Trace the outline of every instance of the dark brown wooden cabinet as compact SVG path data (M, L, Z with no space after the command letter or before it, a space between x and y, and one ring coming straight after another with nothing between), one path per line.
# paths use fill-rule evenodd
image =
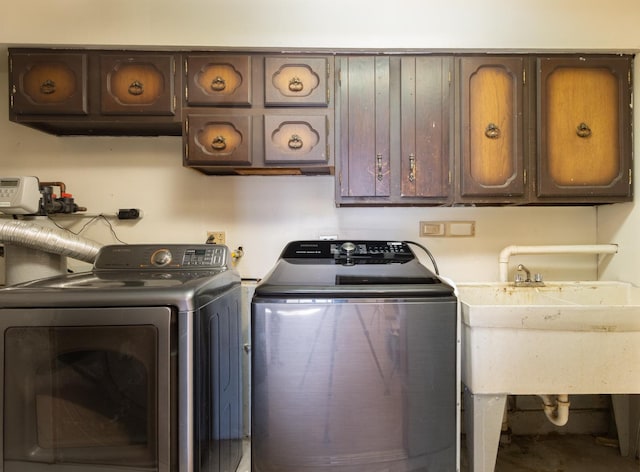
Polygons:
M333 143L332 57L326 56L251 54L244 55L221 53L212 54L194 53L185 56L186 85L185 92L186 109L184 124L184 165L209 174L333 174L333 157L330 151Z
M176 65L176 60L174 56L169 54L146 54L142 55L120 54L100 54L100 71L101 113L107 115L142 115L147 116L166 115L170 116L175 115L177 102L174 81Z
M10 106L9 119L57 135L181 135L181 116L177 101L180 75L175 72L180 62L175 53L156 53L140 51L61 50L53 49L12 49L9 53Z
M187 106L248 106L252 105L251 62L252 58L248 54L243 55L221 54L216 55L206 54L188 54L185 60L186 81L185 97Z
M538 201L596 203L630 200L632 195L631 178L632 133L631 128L631 63L630 56L573 56L569 57L541 57L537 59L538 75L538 150L537 165L538 179L536 188Z
M252 121L251 116L232 116L208 114L204 115L190 114L186 125L184 138L189 152L188 157L190 165L209 166L233 166L237 165L248 166L252 164Z
M446 203L451 197L450 109L453 102L450 97L453 58L440 56L400 57L400 121L401 149L400 158L401 196L402 200L425 201L436 204Z
M390 57L338 57L338 106L339 120L336 125L340 134L338 170L336 186L338 203L353 202L351 203L388 202L391 196L391 172L390 115L391 111L390 94Z
M530 61L520 56L479 56L459 58L460 110L460 153L457 177L458 194L456 200L462 203L520 203L528 201L529 193L526 183L528 168L528 154L526 148L525 122L528 118L528 87L526 79Z
M44 53L25 53L12 53L10 60L11 83L10 88L10 110L12 114L23 116L34 115L88 115L88 76L87 69L88 59L86 53L60 53L55 55Z
M162 135L183 137L183 165L210 174L333 174L336 170L336 205L508 205L599 204L632 201L632 75L634 56L625 54L468 53L464 51L447 53L421 51L317 52L169 50L131 50L63 48L9 48L9 120L57 135Z
M452 58L444 56L405 56L401 57L375 56L344 56L338 58L340 69L338 73L340 152L337 175L336 198L338 205L363 205L444 204L451 198L450 187L450 127Z

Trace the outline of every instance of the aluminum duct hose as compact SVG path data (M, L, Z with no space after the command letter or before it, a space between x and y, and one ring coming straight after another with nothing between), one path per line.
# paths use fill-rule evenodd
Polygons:
M93 263L102 244L96 242L56 227L47 227L31 222L19 220L10 220L8 221L0 221L0 242L29 248L69 257L86 262Z

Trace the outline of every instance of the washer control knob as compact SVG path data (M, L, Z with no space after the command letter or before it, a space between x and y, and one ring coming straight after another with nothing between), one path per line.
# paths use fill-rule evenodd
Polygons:
M341 245L341 252L347 255L348 256L352 255L356 252L357 248L356 244L352 242L346 242Z
M167 249L159 249L152 254L151 259L151 263L156 266L162 267L168 265L172 260L172 256L171 252Z

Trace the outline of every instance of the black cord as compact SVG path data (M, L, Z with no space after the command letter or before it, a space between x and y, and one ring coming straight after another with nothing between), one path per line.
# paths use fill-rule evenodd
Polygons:
M88 221L76 232L64 227L59 224L52 218L48 214L48 219L56 226L61 229L68 231L73 234L80 235L87 227L98 219L102 219L107 224L112 235L119 243L124 244L128 244L121 240L118 236L110 221L108 219L104 214L100 214L93 217Z
M412 244L419 247L420 248L427 254L431 261L435 271L436 275L440 275L438 267L434 257L430 251L424 246L420 244L413 241L404 241L404 243L408 244Z

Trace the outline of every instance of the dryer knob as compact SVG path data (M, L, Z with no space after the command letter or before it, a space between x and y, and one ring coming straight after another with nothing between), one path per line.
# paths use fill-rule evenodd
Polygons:
M348 256L352 255L356 252L357 248L356 244L355 244L351 242L346 242L341 245L341 252L342 252Z
M171 252L167 249L159 249L152 254L151 259L151 263L156 266L165 266L171 262L172 258Z

